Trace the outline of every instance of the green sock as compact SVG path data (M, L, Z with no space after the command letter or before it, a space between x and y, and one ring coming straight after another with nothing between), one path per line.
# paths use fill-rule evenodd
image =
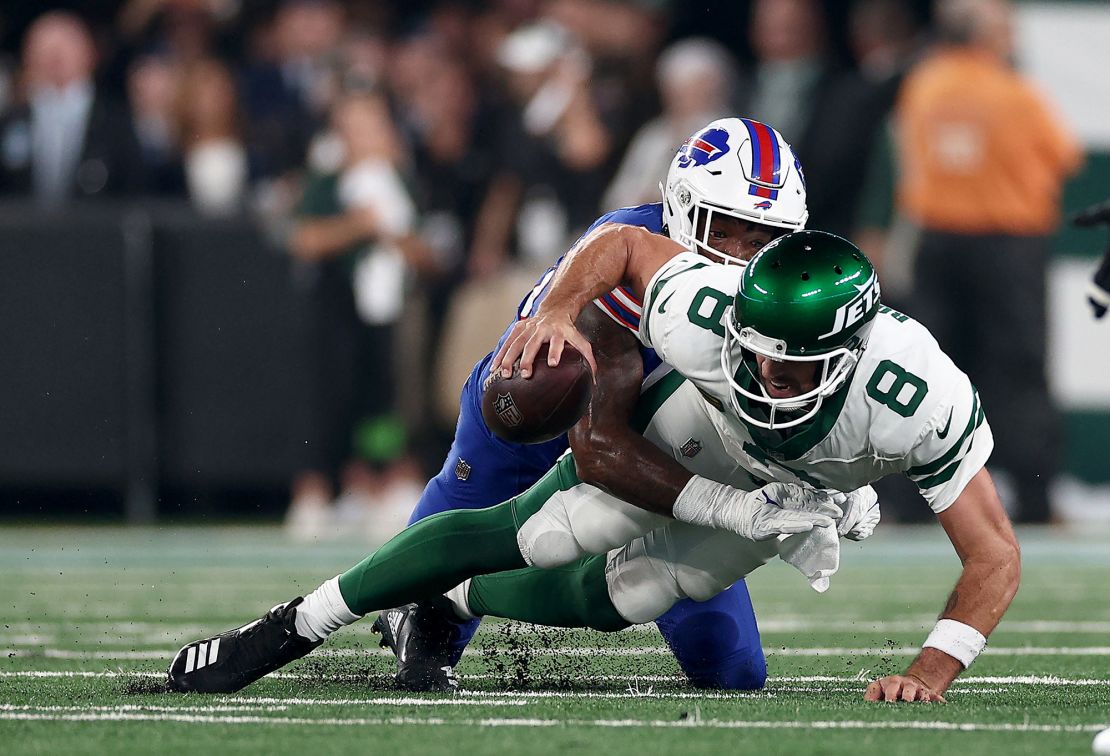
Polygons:
M605 575L606 555L589 556L562 568L549 569L527 568L476 577L471 580L467 600L470 610L477 615L489 615L554 627L585 627L607 632L623 629L630 625L616 611L609 597Z
M413 524L339 577L340 591L351 612L361 615L440 595L473 576L526 567L516 539L517 530L557 491L569 489L580 482L576 475L573 458L568 454L528 491L506 502L485 509L442 512Z

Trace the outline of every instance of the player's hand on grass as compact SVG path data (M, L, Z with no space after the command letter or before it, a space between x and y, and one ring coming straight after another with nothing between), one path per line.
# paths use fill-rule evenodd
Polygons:
M864 700L870 702L899 702L948 703L942 695L931 688L921 679L913 675L889 675L876 680L870 683L865 691Z
M868 485L846 494L838 492L832 494L832 501L843 511L843 515L837 522L838 533L841 537L856 541L861 541L871 536L880 521L880 510L877 493Z
M519 357L521 374L525 378L530 377L537 352L544 343L549 343L548 362L550 366L558 366L565 344L569 343L586 359L593 375L598 374L590 342L578 330L571 315L554 311L539 314L516 322L490 365L492 374L500 371L505 379L512 375L514 365Z

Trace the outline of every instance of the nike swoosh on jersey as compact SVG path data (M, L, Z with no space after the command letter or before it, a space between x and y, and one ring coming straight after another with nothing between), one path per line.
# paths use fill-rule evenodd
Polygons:
M946 424L943 429L937 431L937 437L942 440L946 438L950 430L954 410L950 410L949 416Z
M674 292L673 292L665 298L660 304L658 310L659 313L665 313L665 308L669 301L674 295Z

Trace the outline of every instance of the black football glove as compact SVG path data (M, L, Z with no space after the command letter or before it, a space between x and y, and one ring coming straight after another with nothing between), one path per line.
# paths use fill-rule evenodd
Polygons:
M1110 308L1110 249L1108 247L1088 289L1087 298L1096 319L1102 319ZM1101 203L1088 207L1073 217L1073 223L1080 227L1091 227L1102 224L1110 225L1110 199Z

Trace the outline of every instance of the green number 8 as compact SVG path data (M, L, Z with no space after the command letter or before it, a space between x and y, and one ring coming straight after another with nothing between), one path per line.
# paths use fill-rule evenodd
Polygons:
M927 394L928 386L925 380L889 360L884 360L879 363L865 389L869 397L892 410L903 417L909 417L914 414ZM907 384L913 387L913 393L902 402L899 398ZM880 390L880 386L887 374L893 375L893 380L887 388Z

